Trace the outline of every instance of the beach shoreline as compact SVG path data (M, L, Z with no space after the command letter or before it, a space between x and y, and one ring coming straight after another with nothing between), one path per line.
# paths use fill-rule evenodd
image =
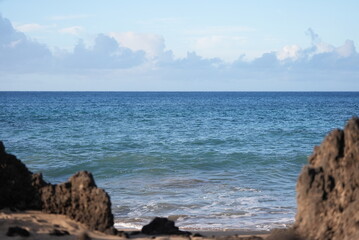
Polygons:
M84 171L78 172L66 182L58 184L52 184L44 181L41 174L34 174L15 156L7 153L2 142L0 140L0 181L1 185L0 194L0 232L4 235L3 239L16 236L27 237L27 239L48 240L60 235L65 240L87 240L96 239L101 240L114 239L153 239L157 238L163 240L188 239L216 239L227 240L231 239L254 240L300 240L309 239L325 240L329 239L340 240L359 239L359 232L355 214L358 210L358 188L349 186L357 186L359 162L359 118L353 117L348 122L343 130L337 129L330 132L320 146L316 146L313 153L308 160L309 164L304 166L298 178L296 189L298 206L294 226L283 229L272 229L271 232L251 231L208 231L188 232L179 229L171 219L156 216L149 224L143 226L141 231L120 231L114 227L114 216L112 212L110 196L102 189L98 188L91 173ZM341 196L347 196L343 201Z
M270 231L252 230L245 229L229 230L223 229L222 231L221 229L215 230L195 230L187 229L180 228L181 231L187 231L192 233L192 235L200 235L206 238L226 237L231 236L268 236L270 233ZM116 228L120 231L122 231L128 233L135 233L141 231L140 229L132 229Z
M270 232L242 230L219 231L193 231L191 236L169 235L154 235L156 236L142 234L140 231L135 231L132 229L117 229L121 232L123 232L122 236L109 235L98 231L90 231L87 226L71 219L65 215L55 214L50 214L39 211L34 211L30 210L24 211L12 211L9 209L2 209L0 212L0 233L7 233L10 227L19 227L28 231L30 235L27 239L32 239L45 240L52 239L56 236L61 236L61 239L66 240L77 239L82 235L86 233L91 239L104 240L112 240L129 238L130 239L150 239L164 237L170 239L189 238L216 239L228 237L236 237L241 238L253 236L256 236L264 238L268 236ZM3 235L1 239L14 239L13 237Z

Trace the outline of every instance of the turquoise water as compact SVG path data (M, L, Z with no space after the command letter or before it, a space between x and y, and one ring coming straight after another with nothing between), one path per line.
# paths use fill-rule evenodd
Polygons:
M156 216L171 217L183 229L200 229L204 230L235 229L265 230L277 227L283 227L293 222L296 210L295 187L297 176L314 148L331 129L343 127L347 119L359 113L359 93L290 93L223 92L205 93L107 92L0 92L0 140L4 141L8 151L24 161L33 172L42 172L46 180L54 183L63 182L76 171L87 170L92 172L98 185L110 194L117 227L128 227L139 228Z

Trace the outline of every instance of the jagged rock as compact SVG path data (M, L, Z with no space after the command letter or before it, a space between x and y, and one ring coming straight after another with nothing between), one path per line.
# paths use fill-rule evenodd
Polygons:
M359 198L359 118L352 118L347 124L344 130L334 130L327 136L319 147L315 147L314 152L309 159L309 165L304 167L299 177L297 184L297 212L295 226L296 231L307 239L324 240L324 239L339 240L348 240L359 239Z
M41 174L32 174L23 163L14 156L5 152L5 147L0 140L0 209L7 207L23 210L30 209L34 209L41 210L48 213L63 214L86 225L92 230L97 230L108 233L116 234L117 230L113 226L114 222L111 210L111 203L110 198L105 191L97 187L91 173L85 171L77 173L70 178L68 182L55 185L50 184L44 181Z
M114 225L113 216L111 212L111 204L109 196L104 190L97 188L95 182L91 173L84 171L77 173L68 180L70 181L61 184L53 185L49 184L41 188L42 210L49 213L64 214L75 220L84 223L92 230L106 231Z
M162 234L171 235L190 235L191 233L179 230L179 228L175 226L175 225L174 221L169 220L166 218L155 217L149 224L144 226L142 229L142 233L149 235L164 235Z
M22 210L29 209L39 210L41 206L40 198L37 190L32 184L32 174L23 163L14 156L5 152L5 148L2 142L0 140L0 209L7 207L11 209L18 209Z

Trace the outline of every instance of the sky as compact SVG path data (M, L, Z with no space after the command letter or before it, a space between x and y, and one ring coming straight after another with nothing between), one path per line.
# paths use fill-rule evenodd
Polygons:
M355 0L339 1L326 1L238 0L186 0L176 1L154 0L104 0L71 1L67 0L0 0L0 91L359 91L359 55L356 47L359 41L359 2Z

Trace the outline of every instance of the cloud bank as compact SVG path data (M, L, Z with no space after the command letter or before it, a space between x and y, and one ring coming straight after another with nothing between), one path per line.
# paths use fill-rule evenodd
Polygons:
M89 48L85 47L84 43L81 41L75 46L73 52L65 53L59 60L58 64L67 69L116 69L129 68L140 65L145 61L145 53L142 51L133 51L127 48L120 46L116 40L110 37L103 34L99 34L96 38L93 46Z
M48 68L53 58L52 54L48 48L44 45L32 40L28 39L25 34L14 29L12 25L9 20L4 18L0 17L0 71L7 72L29 72L40 71L45 68Z
M311 41L311 45L305 49L295 44L286 46L277 51L265 53L260 57L250 61L244 60L244 56L238 56L238 59L230 63L224 61L219 58L203 58L195 52L189 52L184 58L176 59L170 50L166 50L164 38L160 35L129 32L121 33L98 34L91 46L87 46L80 40L74 47L72 51L59 50L55 53L47 46L27 37L23 32L35 30L42 26L34 25L23 25L15 29L9 20L0 16L0 90L142 90L253 90L359 90L359 55L352 40L346 40L343 45L337 47L322 41L317 33L309 28L307 34ZM80 25L60 30L67 34L77 34L83 30ZM208 44L219 39L212 39Z

